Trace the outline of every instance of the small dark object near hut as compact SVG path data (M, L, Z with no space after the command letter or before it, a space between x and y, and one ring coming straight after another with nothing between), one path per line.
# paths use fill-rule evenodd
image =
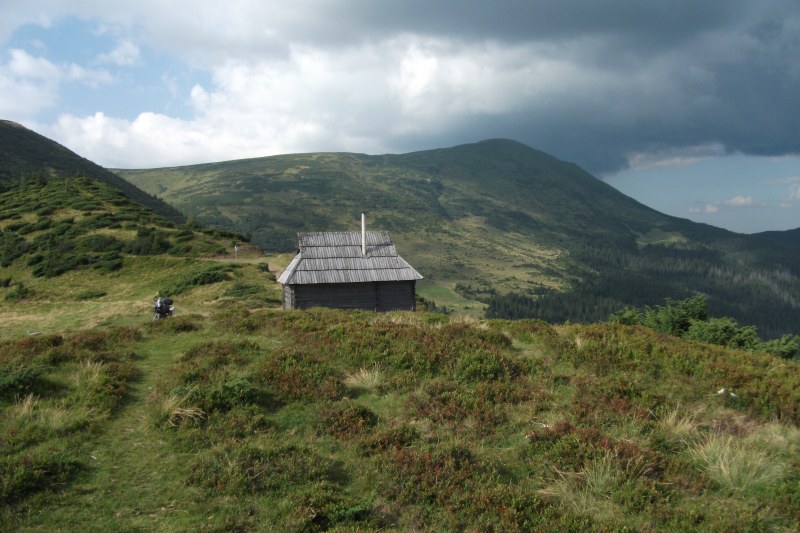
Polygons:
M415 309L415 281L424 278L399 255L387 231L365 231L362 214L362 232L319 232L298 234L300 251L277 280L283 285L283 308L288 309L303 309L313 307L328 307L344 309L361 309L382 311Z
M173 300L170 298L162 298L160 297L155 300L153 307L153 321L156 321L160 319L165 318L172 315L174 311Z

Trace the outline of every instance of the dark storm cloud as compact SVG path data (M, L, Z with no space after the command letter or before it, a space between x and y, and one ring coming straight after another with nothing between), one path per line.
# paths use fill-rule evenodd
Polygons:
M88 20L143 49L177 57L206 74L205 82L196 81L185 98L193 115L177 117L137 108L132 122L105 115L102 108L92 115L75 116L63 111L56 133L87 153L122 165L138 142L137 159L151 156L155 164L193 163L216 153L228 158L292 151L338 150L403 152L499 137L513 138L600 173L623 169L636 154L698 153L704 147L758 155L800 154L800 6L796 0L573 0L482 0L326 1L258 2L234 0L225 3L197 0L190 9L158 0L127 3L90 0L71 5L53 0L31 0L10 5L0 20L0 36L12 34L17 25L45 17L52 25L69 16ZM0 97L17 102L34 87L47 92L51 107L66 99L57 91L71 75L65 71L41 83L41 70L25 67L41 60L32 49L24 61L0 60Z
M748 11L748 2L732 0L653 2L630 0L601 1L591 0L560 2L549 0L532 1L502 0L492 2L469 0L448 0L432 2L424 0L409 0L402 2L366 2L352 0L328 5L324 16L311 21L309 33L335 40L345 40L355 35L403 32L468 40L487 39L513 42L567 39L590 35L606 35L628 38L642 46L657 46L686 39L694 34L734 22Z
M547 46L548 55L616 79L599 85L567 86L545 106L534 100L505 114L460 117L431 137L394 140L403 146L498 136L512 137L576 161L597 172L612 171L624 166L629 154L721 142L729 152L770 155L800 152L800 116L796 110L800 85L800 8L796 2L692 1L670 2L617 1L539 2L429 2L416 0L398 3L353 2L336 8L329 20L338 20L340 33L331 35L319 26L316 38L349 41L367 36L410 33L463 42L486 41Z

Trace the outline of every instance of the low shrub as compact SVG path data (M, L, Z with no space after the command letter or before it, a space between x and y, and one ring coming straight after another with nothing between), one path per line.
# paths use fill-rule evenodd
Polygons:
M405 402L405 407L413 412L414 416L428 419L437 424L447 424L483 433L489 431L504 420L505 416L502 406L491 401L487 395L478 394L471 388L465 385L445 380L433 380L425 384L421 392L410 395ZM468 421L468 424L461 424Z
M99 253L115 251L119 251L123 249L123 243L112 236L99 234L91 235L79 240L77 245L79 248L88 252L97 252Z
M33 390L39 385L46 368L41 365L10 364L0 369L0 399L8 400L16 396L21 396L26 394Z
M193 464L188 483L202 487L212 493L241 494L267 493L278 494L285 494L295 487L329 479L331 467L330 463L309 449L291 445L276 445L266 448L235 444L231 446L221 445L200 454Z
M115 251L97 255L90 258L90 264L94 269L106 272L113 272L122 268L124 261L121 255Z
M0 459L0 503L6 504L11 503L27 494L61 486L71 478L82 466L76 459L65 453L61 452L52 454L29 454L18 456L5 456Z
M0 266L5 267L10 266L13 261L27 253L30 247L26 241L8 227L4 230L0 230Z
M102 297L107 295L106 291L92 289L88 289L77 294L75 299L80 301L94 299Z
M503 378L507 375L505 363L498 354L477 352L476 353L468 354L459 359L456 368L456 375L458 380L464 382L478 382L498 380Z
M389 452L387 466L392 476L392 483L388 488L391 496L404 503L429 505L434 504L450 509L473 490L474 483L482 468L473 454L468 448L442 446L431 449L401 448Z
M242 307L236 306L215 314L212 319L216 328L221 331L228 331L236 333L251 334L264 329L272 320L272 314L263 312L256 312L252 313Z
M276 353L264 359L259 374L280 399L287 401L304 400L339 400L344 396L346 389L343 383L338 379L337 372L331 367L323 363L317 358L309 354L292 349L281 349Z
M595 447L593 443L602 438L595 429L580 429L568 422L563 421L550 426L544 426L531 432L526 437L530 445L521 450L521 457L523 461L529 463L530 467L545 474L554 469L561 472L579 472L586 463L599 458L602 454L602 450Z
M275 431L276 425L269 417L263 408L257 405L249 404L245 405L236 405L225 411L216 411L208 414L205 423L204 432L216 436L219 440L232 439L241 440L246 438L270 435Z
M189 315L187 316L175 316L168 320L159 320L151 324L151 329L155 334L174 333L186 333L200 330L203 326L198 320L198 315Z
M27 287L21 282L17 282L10 291L6 293L4 297L5 301L12 302L19 302L30 298L34 296L35 292L34 290Z
M159 295L163 297L178 295L193 287L211 284L223 281L230 279L227 273L232 267L224 265L215 265L204 269L198 272L192 274L187 278L170 287L163 288L159 291Z
M379 431L375 431L362 441L360 448L365 455L370 455L376 453L381 453L406 447L416 444L421 440L420 434L414 427L407 424L402 423L387 427Z
M348 402L324 407L319 414L317 426L317 431L321 434L331 435L338 438L348 438L368 432L377 424L378 418L376 414L366 407Z
M253 361L255 357L261 355L262 350L258 344L250 341L205 341L196 344L190 348L180 357L179 362L184 364L184 370L192 371L199 370L203 372L202 379L209 380L208 371L215 369L221 369L227 367L243 366Z
M140 226L137 229L137 233L136 237L124 244L124 251L136 255L156 255L164 253L172 246L169 241L166 233L160 231L150 227Z
M0 342L0 365L14 364L27 365L37 364L44 365L48 365L54 363L56 359L61 359L60 355L53 353L60 351L56 349L63 345L65 339L60 335L35 335L16 340Z
M185 243L180 243L182 244L177 244L171 247L167 251L167 253L174 256L182 256L187 255L191 252L193 248L191 244Z
M288 531L360 531L364 530L375 531L383 530L389 525L370 502L356 499L345 494L338 486L326 481L320 481L304 486L297 494L291 495L288 499L288 505L293 511L286 518L283 524Z
M269 406L273 403L271 395L265 390L254 385L251 378L247 377L235 377L227 380L221 383L215 388L209 391L207 395L207 412L222 411L227 411L235 407L251 405L265 407Z
M232 286L225 290L224 295L235 298L241 298L249 296L254 296L266 294L266 286L262 284L248 284L236 281Z

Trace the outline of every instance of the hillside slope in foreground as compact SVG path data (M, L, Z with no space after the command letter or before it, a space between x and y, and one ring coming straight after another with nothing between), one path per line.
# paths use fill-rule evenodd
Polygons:
M638 327L603 325L550 326L539 321L474 321L424 313L254 311L233 307L208 316L190 315L159 321L0 342L0 437L4 451L0 466L0 527L5 530L318 531L384 530L587 531L629 530L670 531L797 530L800 504L800 396L800 373L797 362L682 341Z

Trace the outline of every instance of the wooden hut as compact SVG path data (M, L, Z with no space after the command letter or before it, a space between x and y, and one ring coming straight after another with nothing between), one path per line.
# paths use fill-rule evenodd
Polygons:
M278 279L283 286L283 308L288 309L303 309L313 307L330 307L344 309L362 309L382 311L415 309L415 282L424 277L399 256L387 231L365 231L362 214L362 232L326 232L298 233L299 252Z

